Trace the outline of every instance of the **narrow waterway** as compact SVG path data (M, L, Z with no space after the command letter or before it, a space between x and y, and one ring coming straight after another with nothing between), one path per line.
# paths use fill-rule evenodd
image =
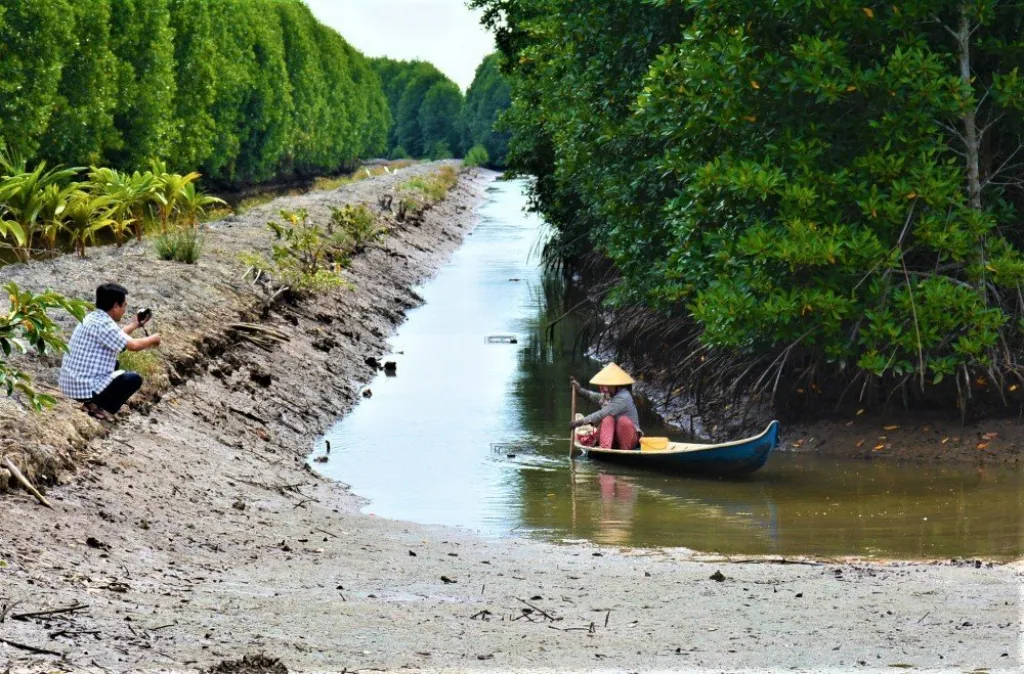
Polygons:
M896 558L1015 557L1024 552L1024 473L994 468L926 466L826 459L808 454L776 452L763 470L742 480L724 481L655 474L581 460L572 471L568 462L569 374L585 381L601 366L583 357L575 340L579 325L571 319L560 321L550 335L545 327L565 311L564 290L538 267L545 226L527 213L523 182L497 182L481 212L482 222L439 275L419 290L427 304L412 312L392 342L397 375L382 374L369 385L373 392L318 443L313 456L322 455L330 441L329 463L313 465L369 501L365 511L382 517L465 527L487 535L540 537L552 541L585 540L614 545L683 547L703 552ZM648 434L685 437L664 428L642 408L641 424Z

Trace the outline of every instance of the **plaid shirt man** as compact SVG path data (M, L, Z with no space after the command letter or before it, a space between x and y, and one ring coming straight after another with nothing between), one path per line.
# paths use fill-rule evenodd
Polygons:
M106 389L118 375L116 371L118 355L128 346L130 338L106 312L97 310L88 315L74 331L69 344L69 353L64 357L59 377L59 384L63 393L73 399L82 401L89 400Z

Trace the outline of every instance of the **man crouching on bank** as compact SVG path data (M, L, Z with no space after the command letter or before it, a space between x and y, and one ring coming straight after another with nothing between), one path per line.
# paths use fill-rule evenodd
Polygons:
M91 416L106 421L113 421L115 415L142 384L142 377L137 373L118 370L117 357L124 351L138 352L159 346L162 340L158 334L135 340L129 336L151 319L148 312L141 313L122 329L118 326L127 309L127 290L120 285L111 283L99 286L96 291L96 310L89 314L75 329L69 344L69 351L63 360L59 377L59 385L65 395L80 402Z

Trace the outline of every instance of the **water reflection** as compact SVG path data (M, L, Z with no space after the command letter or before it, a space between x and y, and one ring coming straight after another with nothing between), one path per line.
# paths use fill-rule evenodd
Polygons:
M1024 476L1016 471L830 460L808 454L776 453L762 470L743 479L687 479L580 460L569 470L569 374L585 381L601 367L581 355L579 317L565 314L579 299L556 278L541 274L535 257L542 224L521 211L526 202L521 183L500 183L481 212L485 220L436 279L420 290L428 304L413 312L392 343L399 363L396 378L381 373L372 384L374 398L363 401L327 435L334 448L328 464L313 464L371 501L366 511L393 518L468 527L490 535L524 535L552 540L581 539L621 546L668 546L728 554L759 554L933 558L960 556L1013 557L1024 551ZM686 437L664 429L640 399L641 426L650 434ZM487 338L515 334L516 342Z

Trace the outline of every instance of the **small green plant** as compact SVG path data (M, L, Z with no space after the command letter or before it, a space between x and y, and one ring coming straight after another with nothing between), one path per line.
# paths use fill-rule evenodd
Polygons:
M61 336L59 327L47 313L53 309L63 309L80 321L84 318L89 306L86 302L68 299L52 291L39 294L21 289L11 281L3 287L8 295L9 306L6 313L0 313L0 390L5 390L7 396L12 396L17 391L25 395L34 409L39 410L56 402L52 396L37 393L33 388L30 376L14 367L7 359L15 352L24 353L34 351L40 354L65 351L67 347Z
M188 264L195 264L201 255L204 241L197 227L178 227L160 235L154 242L155 250L160 260L181 262Z
M390 159L399 160L410 159L410 156L403 146L397 146L391 151Z
M328 226L328 233L337 247L351 253L358 253L363 251L367 245L375 243L384 238L388 232L387 228L379 224L373 212L363 204L355 205L347 204L339 209L332 209L331 221Z
M146 379L150 379L157 375L163 371L163 364L159 355L153 351L141 351L137 352L123 352L118 359L118 363L119 369L135 372L141 375Z
M489 155L486 149L483 145L477 144L472 147L466 155L463 161L463 165L466 167L478 167L487 165L490 161Z
M347 258L347 252L339 247L332 237L317 224L310 221L308 213L304 210L294 212L282 211L283 223L269 222L267 227L273 232L277 242L273 246L270 261L259 255L248 255L244 259L251 269L269 273L281 284L297 294L325 292L346 285L341 273Z
M417 207L436 203L444 199L450 189L454 187L458 180L458 173L454 167L446 165L429 175L415 177L403 184L401 189L412 196L418 202Z

